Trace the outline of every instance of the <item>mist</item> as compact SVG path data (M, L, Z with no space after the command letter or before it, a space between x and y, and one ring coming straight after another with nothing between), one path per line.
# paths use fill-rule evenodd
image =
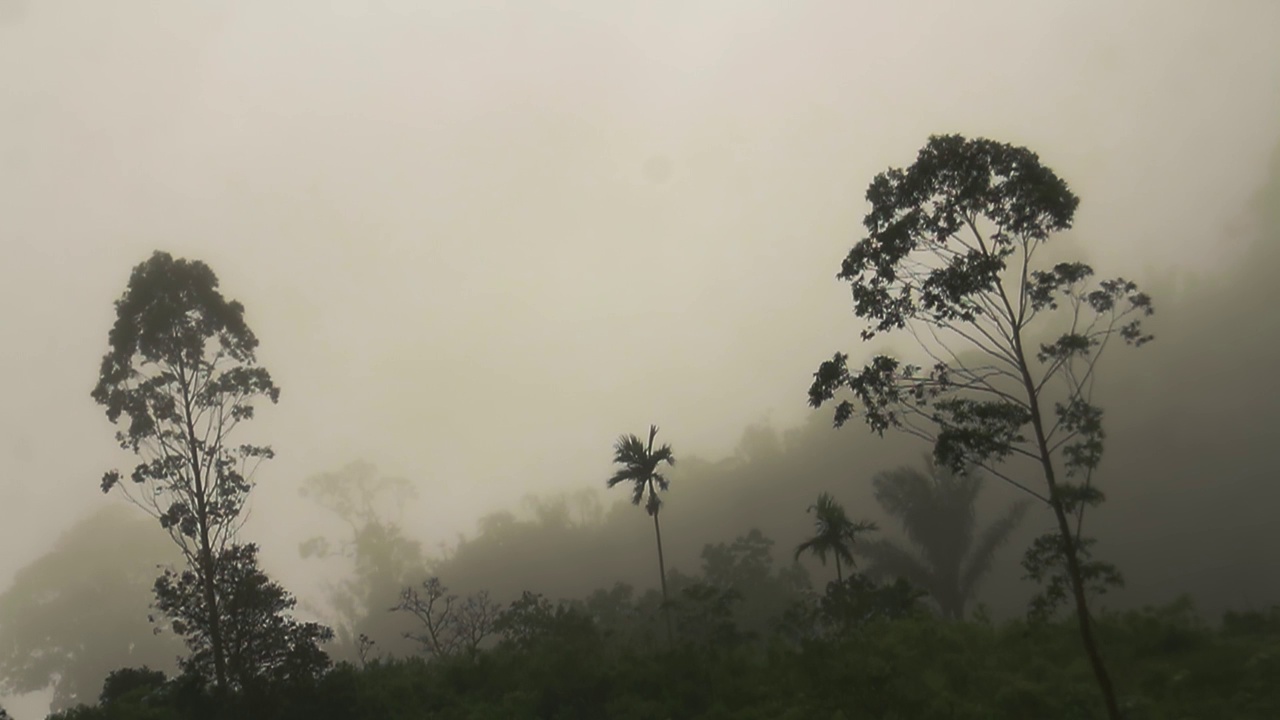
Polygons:
M261 546L264 567L319 617L339 564L300 559L299 543L340 526L299 492L306 479L361 459L411 483L417 496L397 508L397 520L459 588L574 596L617 582L657 585L644 513L604 487L616 437L657 424L680 458L666 502L671 568L696 571L701 547L762 528L785 559L811 526L804 510L823 489L889 528L870 496L872 474L916 461L928 447L907 437L874 438L858 421L834 431L829 408L810 410L805 395L817 364L838 350L862 357L847 286L833 277L861 233L867 183L886 167L907 165L931 133L959 133L1030 147L1082 197L1074 229L1054 242L1102 272L1138 279L1156 298L1155 343L1134 356L1105 360L1102 396L1110 432L1102 482L1112 502L1097 518L1096 534L1131 582L1108 603L1125 607L1190 593L1210 610L1277 603L1280 581L1256 568L1280 566L1269 439L1276 437L1274 364L1280 340L1271 308L1280 226L1280 5L1266 2L1198 3L589 3L107 3L0 0L0 318L5 399L0 432L0 589L81 520L121 500L98 490L103 471L133 465L90 393L129 270L157 249L208 263L261 341L258 357L282 389L281 399L238 432L277 451L257 474L245 536ZM465 543L483 536L480 519L505 510L533 523L527 500L599 489L598 554L574 564L547 557L522 576L462 566ZM1006 615L1020 612L1028 592L1016 563L1034 522L1002 553L982 600ZM985 511L1017 497L991 481ZM33 710L5 701L20 720L44 710Z

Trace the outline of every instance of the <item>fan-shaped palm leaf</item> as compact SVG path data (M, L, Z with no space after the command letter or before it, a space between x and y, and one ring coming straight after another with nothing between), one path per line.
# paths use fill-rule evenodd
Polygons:
M1032 506L1032 501L1022 500L1009 507L1004 515L986 528L971 551L965 569L961 574L959 587L962 597L967 598L972 597L981 578L987 574L991 568L996 551L1006 542L1023 520L1026 514Z
M974 507L983 485L983 477L975 467L960 475L936 466L931 456L925 455L924 471L908 466L879 474L874 480L877 501L887 513L897 519L917 552L913 554L887 540L861 546L856 551L869 561L872 574L902 577L930 593L945 615L956 618L962 617L965 603L973 596L979 581L991 568L995 552L1018 526L1029 507L1026 502L1015 504L998 520L978 534Z

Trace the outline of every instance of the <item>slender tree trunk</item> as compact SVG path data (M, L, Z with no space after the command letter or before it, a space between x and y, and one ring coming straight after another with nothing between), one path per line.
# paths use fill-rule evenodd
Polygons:
M668 640L669 645L673 643L673 634L666 580L665 567L658 514L656 511L653 515L657 545L660 573L661 587L663 598L663 607Z
M221 622L216 585L216 560L211 543L208 519L207 488L202 475L198 441L193 422L193 413L185 370L180 367L187 437L196 505L195 509L199 528L200 555L196 564L208 614L210 640L214 663L216 688L221 693L227 690L227 679L225 649L221 629Z
M836 566L838 583L843 585L842 565L838 553L835 556L835 562Z
M1019 333L1015 330L1013 339L1025 388L1028 398L1031 417L1044 476L1050 492L1050 504L1055 515L1066 558L1067 570L1071 585L1081 639L1103 698L1109 720L1118 720L1122 719L1112 682L1094 636L1075 540L1064 508L1059 498L1055 472L1049 449L1034 383L1025 359Z
M216 686L219 692L225 692L227 685L225 650L221 629L220 614L216 588L216 561L210 544L207 523L201 520L201 541L200 576L206 607L209 614L209 625L210 641L213 653Z
M1121 715L1113 686L1099 649L1093 636L1092 623L1087 604L1087 599L1076 546L1065 512L1056 498L1053 503L1060 533L1064 541L1068 572L1071 582L1080 634L1105 702L1110 720L1121 720Z

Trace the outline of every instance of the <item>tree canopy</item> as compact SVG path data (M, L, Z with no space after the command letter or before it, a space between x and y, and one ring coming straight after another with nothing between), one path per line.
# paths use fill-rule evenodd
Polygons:
M866 192L871 208L862 222L868 234L849 251L837 276L850 284L855 314L867 323L860 335L864 341L889 331L908 331L930 363L926 367L878 353L859 371L850 369L847 354L839 353L819 366L808 394L815 408L848 391L854 397L837 402L834 420L839 427L858 411L875 433L898 428L931 442L937 462L956 472L977 465L1049 506L1059 526L1028 554L1029 577L1050 580L1045 598L1054 599L1059 586L1070 587L1082 636L1109 718L1120 720L1118 701L1091 630L1086 576L1120 579L1110 566L1089 560L1081 534L1085 510L1104 500L1093 479L1104 449L1103 410L1093 403L1094 374L1104 350L1115 339L1137 347L1152 339L1141 322L1153 313L1152 299L1123 277L1092 282L1093 268L1082 262L1036 263L1052 236L1071 228L1079 202L1066 183L1027 149L989 140L949 135L931 137L910 168L892 168L876 176ZM1005 465L1013 459L1031 463L1044 485L1036 490Z
M231 433L243 422L254 418L256 400L278 401L279 391L267 370L256 363L257 338L245 323L243 306L222 296L217 277L205 263L180 259L159 251L134 268L123 296L115 302L116 319L108 335L108 351L102 359L98 382L91 394L113 424L127 421L115 436L121 447L141 457L126 484L116 470L105 473L101 486L104 493L118 487L129 500L156 517L186 558L187 569L180 574L167 573L155 587L162 610L181 613L173 625L181 634L190 629L189 646L209 651L210 667L199 661L187 666L208 670L220 690L230 687L230 641L222 626L229 616L223 602L234 602L239 588L218 586L219 581L236 582L256 576L232 572L249 560L245 549L236 545L254 469L273 454L270 446L232 443ZM199 603L188 595L198 589Z

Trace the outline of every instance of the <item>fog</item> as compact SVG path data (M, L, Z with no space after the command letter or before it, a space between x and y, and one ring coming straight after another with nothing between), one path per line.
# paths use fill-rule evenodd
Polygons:
M534 495L604 486L616 436L657 423L680 457L715 461L735 454L746 427L767 422L780 430L829 424L829 409L808 410L805 393L817 364L839 349L860 357L847 287L833 277L860 232L866 184L885 167L907 165L930 134L955 132L1025 145L1068 181L1083 201L1068 242L1101 271L1205 298L1239 287L1247 256L1267 235L1260 214L1275 203L1275 149L1280 138L1280 4L1265 2L902 3L800 2L609 3L307 2L98 3L0 0L0 378L0 588L78 520L109 503L97 487L105 469L133 467L90 392L129 270L157 249L209 263L261 341L259 358L282 388L281 402L238 431L241 438L272 444L278 456L258 471L246 536L261 544L267 569L305 599L319 593L316 566L298 561L297 545L330 522L297 494L302 479L363 459L419 488L399 520L430 549L476 532L476 519ZM1158 296L1157 341L1141 353L1157 370L1233 352L1192 338L1164 343L1192 318L1222 330L1212 339L1233 345L1270 309L1237 306L1218 322ZM1272 380L1237 406L1225 404L1203 456L1206 471L1220 472L1230 460L1212 449L1275 426ZM858 443L868 472L910 461L926 448L899 438L878 446L857 423L822 441ZM1256 534L1223 540L1221 557L1204 538L1195 572L1162 567L1159 587L1192 590L1241 547L1266 539ZM1169 400L1187 388L1137 369L1153 413L1196 413ZM750 517L799 536L809 525L802 500L789 517L762 501ZM702 543L679 549L681 486L667 498L675 562L690 570ZM1150 512L1141 533L1098 532L1112 542L1178 535ZM1146 409L1117 409L1118 422L1155 454L1167 439L1138 438ZM697 533L726 540L748 529L727 523ZM631 582L651 583L649 546L638 547L643 565ZM805 498L834 480L803 478ZM1248 504L1249 487L1235 485L1229 501Z

